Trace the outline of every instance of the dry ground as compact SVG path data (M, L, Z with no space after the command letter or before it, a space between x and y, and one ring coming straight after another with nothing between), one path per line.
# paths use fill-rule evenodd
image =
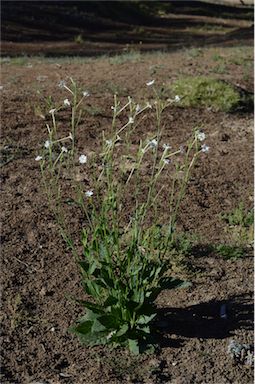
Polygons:
M82 312L80 307L66 298L69 293L82 297L79 275L74 260L59 237L57 227L49 210L40 180L40 171L35 159L46 138L45 120L40 117L43 107L38 90L45 96L52 95L55 100L61 101L66 97L64 91L57 87L60 80L67 80L71 76L91 93L84 106L86 110L79 131L80 149L87 152L97 146L102 132L110 127L113 92L117 92L123 100L130 94L138 101L149 99L152 92L144 84L153 77L157 85L166 84L183 75L209 75L226 80L253 92L252 65L252 48L248 45L243 47L182 50L174 53L128 54L119 58L81 59L26 59L4 60L2 67L2 173L2 301L3 383L84 383L119 383L224 384L249 384L253 382L253 369L241 364L235 364L226 350L231 338L242 343L252 343L253 334L252 311L253 270L251 253L248 249L244 257L234 261L224 260L207 246L225 241L225 224L220 218L220 213L231 212L242 200L248 210L253 204L253 171L252 167L253 149L253 115L249 113L229 114L208 109L193 109L171 108L165 113L166 139L174 146L182 145L194 127L199 126L206 132L210 153L201 158L192 175L178 223L181 230L199 236L199 248L186 260L189 267L181 271L193 284L191 288L162 293L158 300L159 315L155 328L160 336L160 349L157 353L136 358L121 350L110 351L106 348L85 348L67 330ZM222 303L227 303L228 319L221 319L219 313ZM144 133L153 128L144 124L139 129ZM63 121L63 129L68 129Z

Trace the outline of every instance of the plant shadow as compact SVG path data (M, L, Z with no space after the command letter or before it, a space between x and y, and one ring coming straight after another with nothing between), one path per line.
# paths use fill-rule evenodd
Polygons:
M212 300L183 308L162 308L158 309L157 317L154 323L154 328L157 332L158 344L162 347L180 347L184 339L182 338L215 339L223 339L229 337L238 329L253 330L253 315L252 292L242 295L232 296L225 300ZM171 335L175 335L175 339L171 339Z

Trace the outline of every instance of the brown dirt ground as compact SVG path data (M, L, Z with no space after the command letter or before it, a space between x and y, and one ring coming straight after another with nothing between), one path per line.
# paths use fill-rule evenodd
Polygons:
M179 227L186 232L199 235L201 247L187 260L191 270L183 269L194 286L184 290L164 291L158 300L159 318L154 327L160 327L160 349L157 353L136 358L121 350L110 351L103 347L87 348L81 345L76 337L66 331L81 314L83 309L65 297L69 294L79 297L83 295L75 262L58 235L58 231L40 183L40 169L34 160L46 138L45 120L41 118L37 105L43 107L37 91L61 101L66 94L56 86L61 79L66 80L71 76L91 92L91 96L86 101L91 108L97 108L96 116L92 116L91 110L84 115L79 132L81 149L87 152L97 147L101 131L109 129L113 91L117 91L123 100L130 94L137 100L151 98L151 92L144 83L154 77L157 84L169 84L180 75L214 75L253 92L251 45L232 48L215 48L143 55L133 60L115 62L107 58L88 60L57 59L53 61L42 59L27 59L22 62L5 61L2 66L2 170L2 323L3 383L87 383L163 383L180 384L225 383L246 384L254 382L252 369L240 364L235 364L226 351L231 338L243 343L252 343L253 337L252 297L253 267L251 253L248 249L244 257L236 261L227 261L207 248L207 244L223 242L226 237L225 226L219 215L234 210L242 200L248 209L253 205L252 187L253 183L252 157L253 117L251 113L228 114L207 109L194 109L170 108L165 115L165 137L173 146L182 144L194 127L199 126L206 132L210 153L202 157L193 172L179 218ZM227 303L228 320L221 319L219 314L221 303ZM151 127L144 122L138 129L145 134ZM219 69L219 61L212 59L216 55L222 56L224 65ZM68 129L64 120L63 129Z

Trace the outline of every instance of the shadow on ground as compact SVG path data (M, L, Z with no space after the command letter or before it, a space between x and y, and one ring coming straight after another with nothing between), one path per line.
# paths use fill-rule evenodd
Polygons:
M2 55L35 55L42 54L46 56L72 55L83 56L120 53L131 50L147 51L156 50L172 51L183 48L194 47L201 47L209 45L231 45L253 39L253 12L249 9L240 9L223 6L218 6L197 1L182 2L181 6L176 2L169 2L168 7L165 7L161 14L156 13L156 1L154 5L155 9L155 14L137 8L129 2L122 4L118 2L107 2L107 8L104 2L93 2L48 2L8 1L2 3Z
M220 301L214 300L196 305L192 305L184 308L165 308L159 309L155 325L159 332L159 342L162 347L179 347L182 343L182 338L215 339L223 339L231 336L235 330L242 329L253 330L253 314L252 293L247 294L238 296L233 296L225 300ZM177 339L170 339L173 334L177 336Z

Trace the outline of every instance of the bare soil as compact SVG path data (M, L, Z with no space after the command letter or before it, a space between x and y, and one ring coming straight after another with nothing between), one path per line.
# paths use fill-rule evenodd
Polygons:
M249 384L253 382L253 372L251 367L233 361L227 350L230 340L246 343L253 343L253 272L252 253L248 248L243 258L236 260L225 260L210 249L209 245L224 242L227 236L226 227L219 214L234 210L242 200L248 210L253 204L253 140L253 115L249 113L228 114L207 109L185 109L177 107L170 108L165 115L165 135L167 142L174 146L183 144L194 127L200 127L206 134L210 152L202 157L193 172L181 210L178 225L183 232L199 235L199 244L183 266L175 270L194 284L190 288L162 293L158 300L158 316L153 329L158 334L160 349L152 355L130 356L127 351L120 349L111 351L104 347L86 348L67 330L82 313L82 309L66 297L70 295L83 298L77 265L58 234L58 228L50 211L43 191L38 163L34 160L46 138L45 120L39 116L45 111L38 90L45 96L51 95L54 100L62 102L67 94L57 86L60 80L67 80L71 76L92 94L85 102L90 108L84 115L79 131L81 151L88 152L98 146L102 131L110 128L113 92L118 92L123 101L129 94L138 101L150 99L153 93L144 83L154 77L156 85L168 84L181 75L211 75L225 80L253 92L252 44L245 45L229 48L208 48L142 55L135 60L114 62L107 58L88 60L62 60L28 59L18 64L8 60L2 64L2 171L2 316L2 383L74 383L112 383L226 384ZM227 320L220 317L221 304L227 305ZM145 122L138 128L142 134L153 128ZM219 72L217 55L223 57L223 66ZM66 121L62 121L63 130L68 130Z

